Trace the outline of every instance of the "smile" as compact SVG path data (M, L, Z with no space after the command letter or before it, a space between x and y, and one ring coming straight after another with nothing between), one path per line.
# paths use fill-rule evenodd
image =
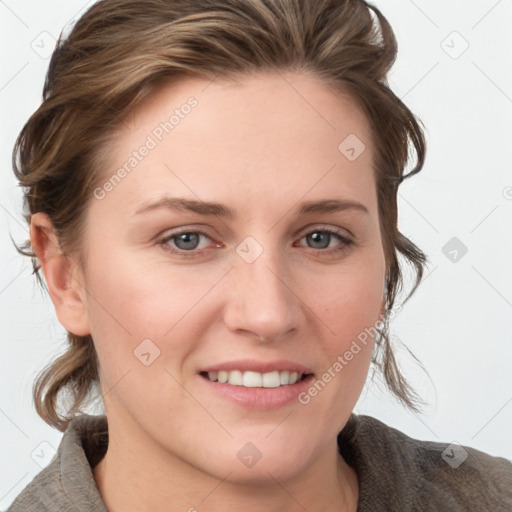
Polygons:
M308 374L288 371L274 371L263 373L252 371L246 371L236 370L224 371L217 371L203 372L200 374L213 382L225 383L236 386L241 386L251 388L275 388L294 384L302 380Z

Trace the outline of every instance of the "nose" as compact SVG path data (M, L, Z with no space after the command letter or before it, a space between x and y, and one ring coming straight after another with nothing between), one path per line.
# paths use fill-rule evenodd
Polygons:
M285 256L274 245L271 249L270 244L261 244L262 251L251 263L251 258L245 258L243 248L233 256L233 268L229 274L228 293L228 299L224 304L224 322L233 333L249 335L260 342L262 337L267 341L276 342L289 337L293 332L298 330L303 320L303 304L298 294L297 285L293 282L291 269L289 263L285 261ZM254 251L254 246L249 248Z

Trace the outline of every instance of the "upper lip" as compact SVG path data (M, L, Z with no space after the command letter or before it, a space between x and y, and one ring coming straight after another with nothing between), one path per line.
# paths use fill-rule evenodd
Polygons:
M225 371L239 370L242 371L252 371L262 373L266 373L274 371L287 371L305 374L309 374L313 373L312 370L302 364L287 360L265 361L246 360L235 360L223 362L206 367L201 370L202 372Z

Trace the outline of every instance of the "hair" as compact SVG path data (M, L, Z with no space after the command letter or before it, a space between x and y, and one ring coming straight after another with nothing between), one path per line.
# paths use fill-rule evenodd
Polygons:
M407 301L420 283L428 257L397 228L397 193L400 182L422 170L426 145L420 122L388 86L387 75L397 56L397 43L390 24L376 7L362 0L165 0L102 0L90 7L66 36L62 32L50 62L43 89L42 103L21 130L13 150L13 170L24 191L24 217L29 223L31 214L42 211L50 217L64 255L76 253L83 264L81 245L86 212L96 183L102 178L101 172L108 145L124 117L161 84L192 75L210 79L243 77L246 73L295 71L309 73L337 91L350 96L365 113L371 127L380 228L386 263L385 300L386 313L376 334L372 362L381 373L390 391L402 405L417 411L422 401L402 374L395 357L389 333L389 321L397 294L403 286L403 269L398 257L403 258L414 268L416 279ZM76 414L81 413L89 393L99 386L99 363L91 335L79 336L67 330L67 351L39 372L32 390L36 411L47 424L63 432ZM40 285L46 288L39 272L40 265L28 239L16 249L31 259L34 273ZM71 393L71 403L63 415L59 414L58 397L65 390ZM413 151L415 155L411 171L405 175L406 166L413 161Z

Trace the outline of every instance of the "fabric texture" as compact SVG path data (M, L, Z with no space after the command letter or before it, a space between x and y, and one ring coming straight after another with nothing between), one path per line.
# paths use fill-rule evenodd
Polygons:
M468 512L512 512L512 463L505 458L495 457L469 447L451 446L447 443L420 441L412 438L372 417L353 414L338 436L338 444L341 455L356 471L359 483L359 497L358 512ZM62 438L57 452L52 461L23 489L6 512L66 511L71 512L108 512L96 485L92 470L105 454L108 444L108 428L106 416L82 415L72 420Z

